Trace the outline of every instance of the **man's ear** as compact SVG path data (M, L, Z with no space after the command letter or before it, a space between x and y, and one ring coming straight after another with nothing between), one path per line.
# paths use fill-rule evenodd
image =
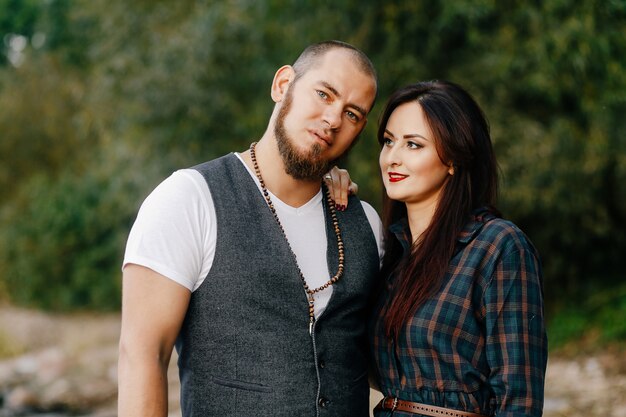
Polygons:
M290 85L295 78L295 72L292 66L286 65L278 69L275 75L272 83L271 92L271 96L273 101L277 103L281 101L284 97Z

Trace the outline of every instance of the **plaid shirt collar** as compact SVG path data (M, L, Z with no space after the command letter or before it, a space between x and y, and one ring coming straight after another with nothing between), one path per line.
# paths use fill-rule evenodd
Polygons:
M481 229L484 224L496 217L488 207L481 207L472 211L470 220L459 234L457 238L458 243L462 246L467 245ZM401 243L405 255L410 252L412 246L410 229L407 218L403 218L398 221L389 227L390 232L394 234L397 240Z

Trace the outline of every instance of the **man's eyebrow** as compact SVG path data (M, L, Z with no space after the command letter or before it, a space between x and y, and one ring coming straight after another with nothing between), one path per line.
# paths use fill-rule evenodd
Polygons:
M328 82L324 81L319 81L319 83L334 94L337 98L341 98L342 97L340 93L331 85ZM353 103L348 103L349 106L352 107L359 112L364 116L367 115L367 111L361 107Z
M339 98L341 98L341 94L331 85L328 82L324 81L319 81L319 83L329 90L336 96Z

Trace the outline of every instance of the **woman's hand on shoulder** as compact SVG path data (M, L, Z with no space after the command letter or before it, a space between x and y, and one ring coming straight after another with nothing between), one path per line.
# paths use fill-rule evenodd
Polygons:
M357 194L358 190L358 184L352 181L351 181L349 173L346 169L342 169L335 166L323 177L324 181L330 192L331 197L335 203L337 210L343 211L347 208L348 202L348 196L352 194Z

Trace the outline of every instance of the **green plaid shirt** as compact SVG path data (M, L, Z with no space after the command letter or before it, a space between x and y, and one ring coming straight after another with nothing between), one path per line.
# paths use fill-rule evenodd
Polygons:
M371 346L380 389L385 396L492 416L542 416L545 371L547 362L547 339L544 325L542 279L539 257L529 239L512 223L496 217L484 209L477 210L458 238L457 250L450 262L448 271L438 292L419 308L404 328L397 344L385 338L382 317L393 277L387 280L386 287L381 294L370 325ZM391 228L405 248L405 254L409 253L408 229L405 222ZM377 412L376 417L390 416L389 411ZM396 411L393 416L412 416Z

